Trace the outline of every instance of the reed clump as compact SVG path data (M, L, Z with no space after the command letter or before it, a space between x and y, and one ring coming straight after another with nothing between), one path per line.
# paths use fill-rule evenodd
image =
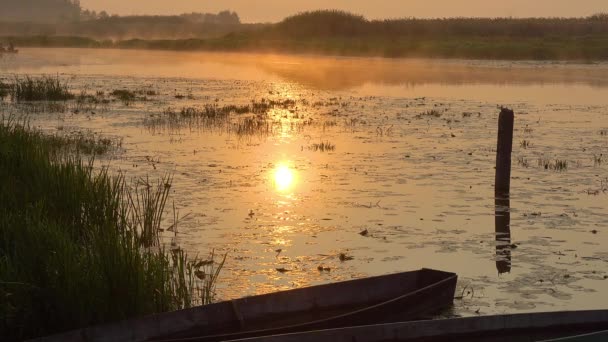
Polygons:
M416 119L433 118L439 118L443 115L440 112L434 109L432 109L416 115L415 117Z
M335 150L336 146L330 142L328 141L324 141L326 142L314 143L309 146L309 150L311 150L317 152L317 151L324 152L330 152Z
M58 137L51 138L8 119L0 122L0 335L5 340L21 340L86 326L121 320L138 316L190 307L195 304L209 302L213 293L213 284L204 284L198 275L211 263L215 269L212 282L217 281L218 264L211 262L199 265L199 260L189 260L185 252L176 246L167 251L159 242L160 227L171 181L169 176L157 182L143 181L133 188L122 176L112 176L104 169L95 172L92 164L64 151L69 142Z
M116 98L122 102L126 105L128 105L137 100L137 96L135 92L129 90L123 89L116 89L111 92L110 95Z
M31 101L66 101L74 98L74 95L70 92L68 83L59 79L59 77L44 76L38 77L24 76L26 77L16 77L10 89L12 100L16 102Z
M291 99L275 100L262 99L243 105L228 105L220 106L216 104L208 104L202 107L184 107L179 110L168 108L161 113L148 116L144 121L144 125L153 133L164 131L174 131L182 129L199 130L215 130L232 134L239 136L266 135L272 134L281 121L272 118L271 111L275 109L290 110L295 107L296 101Z
M538 166L545 169L545 170L564 171L568 170L568 161L559 159L551 160L552 159L539 158L538 161Z

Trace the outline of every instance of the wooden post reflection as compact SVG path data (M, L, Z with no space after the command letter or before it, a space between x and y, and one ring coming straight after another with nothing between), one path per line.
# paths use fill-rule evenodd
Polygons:
M499 274L510 273L511 269L511 241L510 218L510 199L507 197L496 197L495 202L495 228L496 250L496 267Z

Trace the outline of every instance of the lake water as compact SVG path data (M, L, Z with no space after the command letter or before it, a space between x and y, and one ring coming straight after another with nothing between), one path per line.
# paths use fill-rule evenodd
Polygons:
M123 89L148 93L147 99L126 103L114 100L105 105L87 108L73 107L61 112L45 110L29 117L33 124L46 131L63 133L90 130L104 136L123 139L123 149L97 161L115 172L124 172L128 178L173 174L172 199L182 218L176 235L167 232L165 238L195 255L205 256L212 250L229 255L218 286L219 300L353 278L428 267L457 272L460 281L453 314L466 315L576 309L605 309L608 302L608 228L608 64L384 59L300 56L71 49L22 49L19 55L0 57L0 78L10 79L19 75L56 75L68 81L73 91L91 94ZM494 171L498 114L502 105L513 108L516 113L509 229L495 226ZM263 113L234 114L221 121L169 120L166 113L188 107L247 105L253 102L267 104ZM4 101L0 110L4 115L22 113L24 109ZM567 168L555 168L556 161L567 161ZM167 213L166 227L172 223L172 212ZM339 260L340 253L353 260ZM331 271L318 271L320 265Z

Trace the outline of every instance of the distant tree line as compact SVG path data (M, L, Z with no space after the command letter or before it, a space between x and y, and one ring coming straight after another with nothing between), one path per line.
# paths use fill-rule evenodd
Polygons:
M222 11L216 14L192 12L178 16L130 16L120 17L116 15L111 15L104 11L97 12L93 10L83 9L79 0L0 0L0 22L54 23L69 23L89 21L107 21L111 19L123 23L127 22L139 23L153 19L168 22L186 24L240 25L240 18L236 12L227 11Z
M212 24L237 25L241 23L239 16L236 12L233 12L225 10L218 13L219 14L201 13L195 12L184 14L179 16L189 21L194 22Z
M390 45L388 41L406 43L432 39L445 42L452 42L466 38L493 39L538 39L550 44L552 38L569 39L582 39L590 37L608 38L608 14L602 13L583 18L448 18L426 19L410 18L383 20L369 20L362 16L340 11L316 11L300 13L275 24L242 24L237 13L229 11L223 11L217 14L201 13L190 13L172 16L117 16L102 12L79 10L78 14L66 10L62 15L52 11L54 17L77 18L69 21L33 23L29 21L21 22L7 22L5 11L0 12L0 36L75 36L92 38L98 40L128 40L132 39L155 40L182 39L223 39L228 46L259 46L258 42L272 43L280 47L283 42L298 42L304 47L307 42L332 39L337 45L339 41L361 42L362 47L374 42ZM38 2L63 4L64 9L81 8L77 0L7 0L24 10L22 4Z
M194 12L180 15L166 16L125 16L111 15L105 11L98 12L82 8L79 0L0 0L0 36L30 36L34 35L55 36L62 35L91 37L97 39L129 39L133 38L148 39L205 38L219 37L238 30L247 29L247 25L241 27L240 18L236 12L222 11L216 14Z
M2 4L0 10L0 20L5 21L43 22L54 22L79 20L81 12L80 0L2 0Z
M262 36L271 36L281 38L312 38L338 36L342 37L361 38L373 36L405 38L436 37L460 37L464 36L489 37L531 37L608 35L608 14L602 13L583 18L460 18L426 19L409 18L384 20L368 20L362 16L336 10L328 11L318 11L306 12L290 17L275 25L270 26L262 32Z

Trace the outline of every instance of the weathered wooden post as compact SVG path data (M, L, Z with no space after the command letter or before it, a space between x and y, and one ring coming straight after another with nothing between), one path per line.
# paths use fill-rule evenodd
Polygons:
M511 160L514 123L514 111L503 108L499 116L495 185L495 217L496 251L496 266L499 274L507 273L511 271L511 240L510 217L510 194Z
M502 108L499 118L498 129L497 155L496 160L495 193L496 198L508 198L510 191L511 167L511 159L513 138L514 120L514 112L511 110L506 108Z
M496 268L499 274L511 272L511 201L509 196L511 191L511 153L513 149L513 128L515 119L515 115L512 110L503 107L498 118L498 146L496 149L496 176L494 188L495 220L496 248Z

